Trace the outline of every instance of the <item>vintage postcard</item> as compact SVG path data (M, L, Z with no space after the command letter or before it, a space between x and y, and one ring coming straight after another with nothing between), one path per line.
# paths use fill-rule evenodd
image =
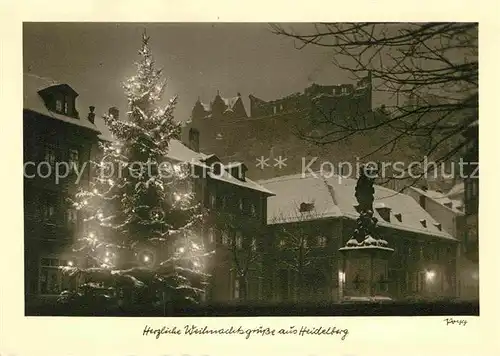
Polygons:
M374 342L382 353L389 342L394 342L396 355L407 349L421 355L418 338L429 347L443 340L461 340L450 353L472 353L480 343L484 278L480 278L480 243L488 233L479 227L479 21L311 22L150 21L64 22L60 20L48 22L23 20L17 65L21 68L22 111L14 114L23 131L13 150L22 154L22 195L8 198L22 201L22 224L8 236L20 243L18 294L20 328L36 328L42 352L65 355L70 349L54 345L58 333L70 343L95 342L111 353L135 355L140 344L147 344L147 354L215 355L218 345L268 347L267 351L313 355L322 354L362 355L377 350L352 348L357 344ZM2 355L31 353L10 343ZM448 354L444 343L434 353Z

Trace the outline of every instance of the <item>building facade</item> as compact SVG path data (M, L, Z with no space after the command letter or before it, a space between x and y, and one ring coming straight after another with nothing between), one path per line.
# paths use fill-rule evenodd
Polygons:
M339 177L325 178L319 175L292 175L258 182L276 194L268 199L268 222L270 226L269 247L269 272L271 276L265 298L276 301L335 302L352 299L369 297L368 291L372 291L377 298L388 298L397 300L453 298L456 294L456 255L458 241L442 228L439 223L410 197L380 186L375 186L374 210L378 223L378 233L393 252L386 254L374 254L371 266L362 254L347 255L341 251L351 240L358 215L354 180ZM373 279L369 283L369 274Z
M24 226L26 307L35 307L41 304L54 303L61 292L71 287L70 282L59 268L77 263L72 251L76 239L85 234L85 225L79 213L69 202L80 188L87 189L92 176L89 162L100 156L99 141L112 141L101 121L95 120L94 107L90 107L88 115L81 117L78 111L77 92L67 84L58 84L51 80L28 74L24 76L23 128L24 142ZM207 249L214 252L206 271L212 275L206 295L208 301L223 302L259 298L261 286L260 280L262 261L259 254L264 236L263 232L266 224L267 197L272 193L247 177L247 167L243 164L224 165L215 155L208 155L189 149L179 140L171 140L167 160L190 163L194 166L192 185L197 198L208 213L208 218L200 232L203 236ZM113 107L108 113L119 117L119 111ZM254 253L249 258L246 252L249 245Z
M332 147L321 147L311 142L305 141L299 137L300 133L315 134L320 126L313 119L325 119L325 115L332 120L359 120L360 116L365 119L373 117L371 74L354 84L326 85L313 84L302 91L279 99L266 101L253 95L249 95L250 108L246 108L239 92L235 97L224 98L219 92L210 103L204 103L199 99L194 105L190 121L185 129L185 140L192 149L216 154L223 162L244 162L248 164L249 175L257 179L263 179L300 172L303 158L308 161L316 157L332 160L351 160L357 147L367 147L359 142L366 142L366 138L358 137L335 146L335 157L332 157ZM259 157L269 158L269 165L263 170L255 165ZM286 165L275 167L275 160L280 158L287 158ZM318 159L318 162L311 166L316 170L322 159Z
M81 117L76 109L78 93L68 85L55 83L47 79L25 74L24 78L23 115L24 182L24 234L25 256L25 288L26 304L35 304L41 301L54 299L67 285L68 281L62 276L58 268L61 265L71 264L71 245L82 230L82 218L67 200L76 193L77 189L88 185L91 173L84 163L89 161L96 149L99 131L95 125L92 109L88 116Z

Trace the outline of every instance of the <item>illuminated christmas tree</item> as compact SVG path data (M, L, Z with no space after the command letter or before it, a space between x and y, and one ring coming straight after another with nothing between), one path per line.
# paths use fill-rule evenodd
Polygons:
M168 160L169 144L172 139L179 139L182 127L174 120L175 96L165 107L159 104L166 85L160 70L156 69L149 45L149 39L144 33L136 75L125 81L124 87L129 109L125 121L111 115L104 116L105 123L114 138L102 146L102 159L95 163L95 170L89 191L79 191L73 204L84 216L85 230L75 249L78 261L64 268L64 272L80 281L76 290L64 293L61 300L88 300L98 298L117 301L121 305L197 302L202 295L205 277L203 267L207 257L199 231L200 223L202 219L201 206L195 202L190 164Z

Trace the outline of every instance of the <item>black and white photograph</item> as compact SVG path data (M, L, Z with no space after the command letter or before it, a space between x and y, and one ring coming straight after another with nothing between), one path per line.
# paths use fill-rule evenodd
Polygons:
M22 27L22 101L24 236L24 316L199 317L234 316L360 316L479 315L479 71L478 22L335 22L329 23L117 22L23 22Z

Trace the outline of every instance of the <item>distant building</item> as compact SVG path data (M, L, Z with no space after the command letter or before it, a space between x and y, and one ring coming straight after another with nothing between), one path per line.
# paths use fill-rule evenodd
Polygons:
M297 299L297 282L301 272L306 301L310 302L339 301L348 298L364 298L367 292L367 276L370 272L370 266L354 261L347 261L339 250L348 243L356 226L356 219L359 215L356 210L357 202L354 196L356 181L339 177L327 178L311 175L291 175L258 182L276 195L268 198L268 222L270 230L268 274L270 279L265 300L284 301L293 301ZM409 298L454 298L456 291L456 253L458 242L442 225L409 196L375 185L374 211L378 222L378 233L394 251L388 258L388 265L378 264L372 271L376 286L372 286L380 298L404 299ZM304 245L295 247L295 253L286 248L283 230L286 236L305 237ZM308 256L301 265L303 269L299 271L294 260L297 252Z
M215 154L224 162L238 161L247 163L250 176L260 179L301 172L302 158L320 157L331 160L352 160L354 143L344 143L335 147L335 153L332 158L332 147L325 148L303 140L295 135L299 132L315 133L322 125L311 125L311 118L327 117L341 120L372 116L372 91L371 74L359 80L356 84L324 85L313 84L300 93L295 93L279 99L267 101L249 94L250 106L247 112L240 94L234 97L224 98L218 93L212 101L205 103L198 99L193 108L190 122L186 126L184 139L192 149ZM269 159L269 165L264 169L256 167L257 159L262 156ZM280 157L287 158L286 163L278 168L274 166L275 160ZM360 141L367 142L362 137Z

